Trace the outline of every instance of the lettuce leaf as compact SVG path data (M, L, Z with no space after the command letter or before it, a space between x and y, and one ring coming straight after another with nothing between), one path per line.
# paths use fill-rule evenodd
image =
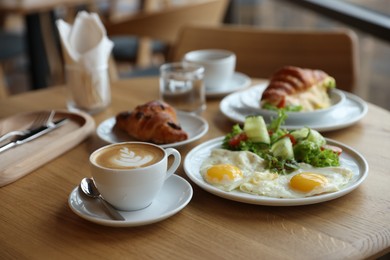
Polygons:
M313 142L306 140L300 142L294 146L294 154L295 160L299 162L303 162L311 165L315 167L319 167L338 166L340 165L339 156L331 150L327 149L322 150L320 146Z

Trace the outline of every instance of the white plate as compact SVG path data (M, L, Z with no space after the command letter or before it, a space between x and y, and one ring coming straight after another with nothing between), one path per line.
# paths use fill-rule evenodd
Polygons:
M220 148L224 137L218 137L220 138L213 139L198 146L191 150L187 155L184 162L184 169L188 177L196 184L203 189L213 194L229 200L252 204L274 206L291 206L313 204L331 200L343 196L357 188L364 180L368 174L368 163L358 152L347 146L338 142L328 139L327 142L332 145L335 145L343 149L343 152L340 159L341 165L352 170L355 175L348 186L339 191L305 198L289 199L273 198L245 193L238 190L227 192L219 189L205 182L200 174L200 167L204 159L210 155L212 149Z
M264 91L267 87L269 83L268 81L258 84L240 92L240 100L242 103L244 105L255 110L261 110L260 103L261 102L259 102Z
M337 89L332 89L330 92L330 99L332 104L329 108L306 112L287 112L288 117L285 123L292 123L297 122L304 123L308 123L320 117L326 116L328 114L333 110L339 108L337 107L342 106L345 101L345 94L341 91ZM278 112L261 108L260 103L261 96L268 85L268 82L266 82L256 86L240 92L240 100L243 104L249 108L253 109L254 112L268 118L277 117L277 113Z
M74 188L69 197L68 203L73 212L79 216L89 221L106 226L121 227L141 226L161 221L175 214L184 208L188 204L192 197L193 193L192 187L186 180L175 174L166 180L162 189L150 206L144 209L135 211L118 211L126 220L113 220L108 217L98 200L90 198L83 194L78 187Z
M300 128L306 126L322 132L340 129L347 127L357 122L365 116L368 110L367 103L357 96L347 92L342 91L346 98L344 102L328 113L325 116L314 119L309 122L294 122L287 119L283 127L291 130ZM229 95L222 99L220 103L220 110L225 116L234 122L243 124L246 116L259 114L259 113L241 103L241 92L237 92ZM270 118L264 118L267 123L270 123Z
M189 136L187 140L182 141L174 143L159 145L164 148L171 147L178 147L190 143L199 139L207 133L209 127L206 120L198 116L191 114L177 111L177 115L178 119L183 130L187 132ZM130 141L137 141L128 135L123 130L113 128L116 122L115 116L110 118L100 123L96 130L98 136L103 140L109 143L116 143Z
M233 73L233 78L229 81L228 85L222 88L214 89L207 89L206 87L206 96L209 98L221 97L236 91L244 89L250 86L251 80L247 75L237 72Z

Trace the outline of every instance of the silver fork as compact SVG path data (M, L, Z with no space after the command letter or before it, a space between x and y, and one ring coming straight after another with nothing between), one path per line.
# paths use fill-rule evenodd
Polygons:
M12 137L24 136L33 130L39 127L43 126L47 126L51 123L55 113L53 110L49 113L44 112L39 114L34 120L28 129L24 130L17 130L11 131L1 136L0 137L0 143Z

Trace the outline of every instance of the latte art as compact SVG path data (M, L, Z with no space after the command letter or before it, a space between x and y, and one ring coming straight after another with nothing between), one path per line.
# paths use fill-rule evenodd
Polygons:
M164 151L157 147L149 145L141 144L136 144L120 144L112 146L102 150L95 155L94 159L95 163L99 165L107 168L118 169L131 169L140 168L155 164L160 161L164 158Z
M136 154L132 151L127 148L128 147L124 147L120 149L120 154L114 158L113 159L113 163L119 166L121 166L127 168L133 168L142 166L152 161L154 157L150 155L140 156Z

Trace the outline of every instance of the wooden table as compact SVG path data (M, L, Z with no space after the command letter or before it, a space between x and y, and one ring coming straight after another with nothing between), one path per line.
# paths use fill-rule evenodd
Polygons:
M319 204L291 207L275 207L251 205L227 200L213 195L203 190L190 181L194 190L193 198L186 208L170 218L151 225L129 228L117 228L102 226L86 221L73 213L67 204L69 194L89 172L88 157L92 150L101 145L96 136L91 137L73 149L21 179L0 189L0 238L1 258L12 259L61 259L84 258L125 259L130 258L187 259L353 259L374 258L390 252L390 198L389 194L390 178L389 172L390 160L390 112L369 103L369 112L360 122L348 128L327 133L325 136L342 142L358 150L369 161L370 174L360 187L343 197ZM108 109L94 117L97 124L121 111L131 109L138 104L158 98L158 80L154 78L121 81L113 85L113 103ZM43 109L62 109L66 106L63 87L54 87L12 97L0 102L0 118L21 112ZM229 131L233 123L227 120L219 111L219 99L208 100L208 107L203 115L210 124L209 132L200 140L179 149L184 157L189 150L207 140L223 135ZM176 173L188 180L182 168Z

